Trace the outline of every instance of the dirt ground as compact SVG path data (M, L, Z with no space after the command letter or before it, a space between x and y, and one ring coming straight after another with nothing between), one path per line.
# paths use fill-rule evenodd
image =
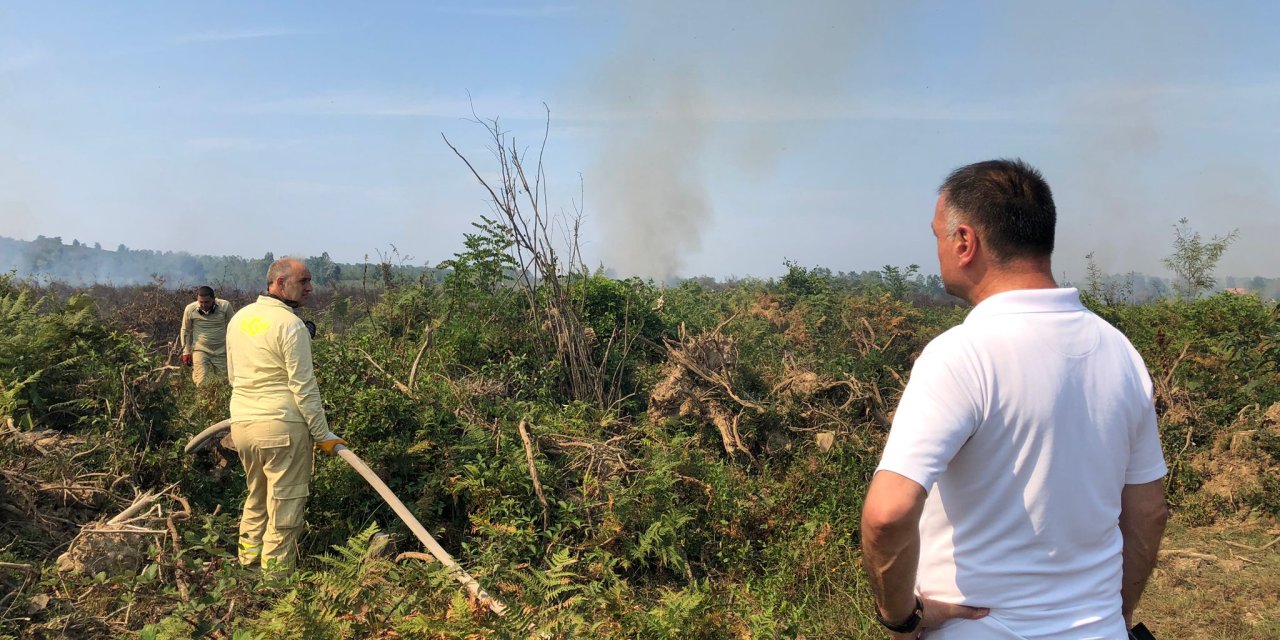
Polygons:
M1139 605L1134 621L1143 621L1160 640L1280 640L1280 524L1273 520L1189 528L1174 518L1167 529L1158 566Z

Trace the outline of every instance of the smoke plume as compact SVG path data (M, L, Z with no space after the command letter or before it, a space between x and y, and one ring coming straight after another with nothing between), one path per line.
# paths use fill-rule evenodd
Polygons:
M715 211L706 187L713 172L735 188L747 190L766 182L791 138L815 135L832 97L844 91L857 64L852 55L874 32L875 10L849 2L741 3L724 1L697 3L666 0L629 4L627 31L618 50L595 71L593 84L601 144L588 177L604 235L603 261L625 275L665 278L679 273L683 256L699 249L712 216L731 216L733 212Z

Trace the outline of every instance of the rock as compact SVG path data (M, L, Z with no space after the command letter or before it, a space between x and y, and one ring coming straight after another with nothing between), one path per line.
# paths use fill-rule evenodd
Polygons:
M835 432L831 431L825 431L815 434L815 440L819 450L825 453L829 451L834 444Z
M51 600L51 596L44 594L39 594L29 599L26 613L30 615L46 609Z

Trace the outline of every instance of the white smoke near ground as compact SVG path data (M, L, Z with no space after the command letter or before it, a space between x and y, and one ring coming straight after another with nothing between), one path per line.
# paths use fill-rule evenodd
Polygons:
M815 106L847 89L855 63L854 53L874 32L874 5L834 1L786 3L684 2L663 0L628 4L626 32L617 51L595 69L592 99L598 101L597 128L601 141L594 164L586 176L604 235L603 260L623 275L664 278L679 274L684 258L701 247L707 227L716 213L706 187L711 169L743 188L766 181L791 139L820 134Z
M708 126L694 117L670 118L659 127L640 126L617 132L608 138L602 152L605 159L597 166L606 239L606 254L614 268L625 274L659 278L673 274L680 264L680 258L698 247L701 230L710 219L710 205L702 178L702 153L709 136ZM645 96L655 109L675 113L695 113L701 98L693 81L682 85L669 79L661 89L665 94Z

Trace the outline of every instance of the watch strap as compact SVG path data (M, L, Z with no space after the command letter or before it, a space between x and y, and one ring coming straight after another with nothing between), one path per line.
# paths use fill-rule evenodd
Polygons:
M895 633L908 633L916 630L919 626L923 617L923 604L919 596L915 596L915 607L909 617L905 620L896 624L886 621L876 610L876 619L883 627Z

